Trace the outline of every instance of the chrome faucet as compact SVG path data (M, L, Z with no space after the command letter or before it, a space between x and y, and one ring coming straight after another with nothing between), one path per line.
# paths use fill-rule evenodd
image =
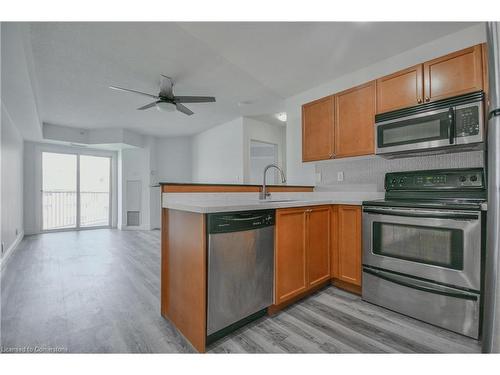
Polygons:
M267 190L266 183L266 174L269 168L275 168L280 172L282 184L286 182L286 179L283 171L280 167L275 164L269 164L264 168L263 179L263 183L262 188L259 195L259 199L262 200L268 199L266 198L270 196L270 194Z

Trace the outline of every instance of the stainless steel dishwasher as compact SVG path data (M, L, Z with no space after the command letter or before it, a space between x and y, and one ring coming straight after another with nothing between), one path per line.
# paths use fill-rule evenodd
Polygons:
M212 342L247 323L265 314L266 308L272 304L273 300L274 248L274 229L275 215L274 210L260 210L256 211L235 212L208 214L208 281L207 338L208 343Z

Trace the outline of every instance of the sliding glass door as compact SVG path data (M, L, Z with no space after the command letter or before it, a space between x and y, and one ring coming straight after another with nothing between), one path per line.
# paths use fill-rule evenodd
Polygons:
M111 158L107 157L83 154L74 154L47 152L42 152L42 230L47 231L51 230L76 229L94 227L105 227L110 226L111 212Z
M77 155L43 152L42 155L42 216L43 214L42 226L42 230L68 229L77 227Z
M110 226L110 173L111 161L109 157L105 157L84 155L80 155L80 177L79 181L80 187L79 191L80 197L80 226L84 227L101 226Z

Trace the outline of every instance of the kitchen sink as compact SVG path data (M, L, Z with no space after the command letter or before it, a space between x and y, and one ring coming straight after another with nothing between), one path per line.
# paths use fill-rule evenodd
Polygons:
M270 199L268 200L259 200L260 203L270 203L291 202L295 202L299 200L291 199Z

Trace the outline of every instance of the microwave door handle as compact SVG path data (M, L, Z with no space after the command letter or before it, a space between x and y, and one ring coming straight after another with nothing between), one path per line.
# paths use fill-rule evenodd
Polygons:
M450 107L448 113L448 117L450 125L449 128L449 143L452 144L455 142L456 133L455 114L455 109L452 107Z
M391 209L391 210L373 208L365 207L362 212L371 213L384 215L395 216L427 218L451 219L466 220L476 220L479 218L478 214L470 213L436 212L423 212Z
M476 300L478 299L477 295L463 291L455 290L451 290L446 287L441 287L438 285L430 285L426 283L410 280L407 277L395 275L390 273L369 268L364 267L362 271L373 275L393 283L410 288L436 294L452 297L470 300Z

